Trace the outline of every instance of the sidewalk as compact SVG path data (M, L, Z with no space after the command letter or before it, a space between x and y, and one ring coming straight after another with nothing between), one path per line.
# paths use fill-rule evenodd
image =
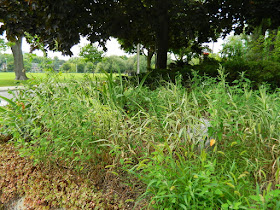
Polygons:
M14 90L21 89L24 87L22 86L8 86L6 87L0 87L0 92L6 92L10 90Z

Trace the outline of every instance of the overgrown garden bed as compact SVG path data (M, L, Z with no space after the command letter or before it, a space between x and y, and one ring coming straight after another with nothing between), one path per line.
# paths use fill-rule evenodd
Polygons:
M45 208L56 206L91 208L93 204L105 209L113 207L123 209L133 208L178 209L217 209L280 208L279 194L280 174L280 128L280 93L278 89L271 91L265 86L260 86L258 90L252 90L249 81L242 78L232 86L227 84L222 68L217 79L194 75L188 88L182 87L179 75L176 79L176 84L164 82L153 90L143 86L141 81L136 85L128 84L122 80L114 81L110 74L105 82L95 82L88 79L62 84L53 77L41 82L39 86L27 86L14 101L9 101L9 105L1 110L1 135L13 137L9 141L18 152L15 162L11 162L9 166L5 166L7 153L12 146L2 146L1 170L14 167L25 161L30 167L20 169L34 174L41 167L43 172L30 176L26 182L22 181L16 182L9 177L18 175L7 173L1 177L1 196L9 199L16 195L24 195L35 199L30 205L39 205ZM202 118L210 122L207 135L200 135L199 126L205 122ZM40 185L50 186L45 191L37 193ZM12 194L6 196L8 183L11 183ZM45 196L55 189L57 193L50 197ZM73 202L65 205L67 198L73 198ZM106 195L112 204L105 201ZM81 199L84 189L86 197ZM32 192L41 197L32 196ZM62 172L53 174L57 170ZM77 193L71 197L72 192Z

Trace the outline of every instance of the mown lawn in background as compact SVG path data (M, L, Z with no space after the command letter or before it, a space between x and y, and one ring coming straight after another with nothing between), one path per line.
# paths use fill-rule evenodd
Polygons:
M15 76L15 73L11 72L4 72L0 73L0 87L9 86L14 86L21 85L21 82L17 81L14 80Z
M28 81L18 81L14 80L15 78L15 73L13 72L1 72L0 75L0 87L11 86L19 86L24 84ZM105 75L102 73L97 73L93 74L89 73L58 73L58 75L61 80L65 80L74 79L81 80L86 75L92 78L93 78L93 76L101 80L105 78ZM48 74L44 73L27 73L27 77L31 79L31 80L44 78Z

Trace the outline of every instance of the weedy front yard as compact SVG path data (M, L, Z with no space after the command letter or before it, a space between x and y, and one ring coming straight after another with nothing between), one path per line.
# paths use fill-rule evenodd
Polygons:
M182 209L280 209L280 181L280 94L279 90L269 91L265 85L255 91L250 88L250 83L242 78L232 87L226 83L221 69L220 77L216 79L196 76L192 79L190 88L183 87L178 76L177 84L163 83L153 91L141 84L135 85L120 80L114 81L112 74L107 76L107 80L100 83L87 78L75 82L61 84L55 76L43 79L37 87L27 85L26 89L20 93L17 99L1 110L0 119L2 138L10 136L8 143L3 144L13 145L21 157L17 156L21 161L12 164L5 164L14 158L7 158L6 150L2 150L1 170L5 171L1 177L1 202L5 202L15 195L27 195L30 207L37 208L57 207L76 208L112 207L127 209L133 208ZM13 169L25 161L30 161L31 172L21 173ZM207 135L202 135L198 128L205 122L203 118L211 123ZM45 172L36 172L40 166ZM7 177L18 177L14 181ZM32 170L31 163L36 164ZM50 193L51 189L55 189L54 193ZM62 173L52 173L57 170ZM210 145L205 143L210 140Z

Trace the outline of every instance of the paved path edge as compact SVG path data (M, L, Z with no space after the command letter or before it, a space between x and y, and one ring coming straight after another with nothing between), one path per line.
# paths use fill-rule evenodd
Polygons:
M0 92L6 92L10 90L14 90L21 89L24 87L22 86L8 86L6 87L0 87Z

